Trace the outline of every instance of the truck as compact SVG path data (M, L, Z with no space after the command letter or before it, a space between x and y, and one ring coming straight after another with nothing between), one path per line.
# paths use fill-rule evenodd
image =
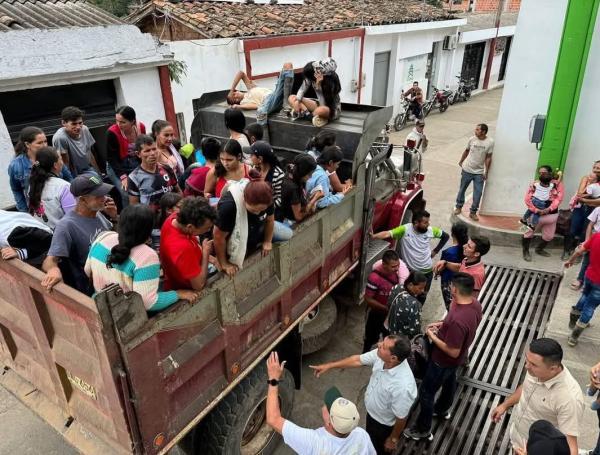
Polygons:
M317 350L333 330L321 321L335 319L336 304L360 304L368 270L390 245L370 238L369 233L410 221L411 213L424 207L420 153L390 144L384 129L392 108L344 103L341 119L324 127L334 131L345 158L338 171L341 179L352 178L355 186L339 204L325 208L296 226L291 240L276 245L266 258L259 253L247 257L243 267L232 279L219 273L212 276L196 302L181 301L157 315L147 315L140 297L113 284L90 298L61 283L50 294L39 285L43 272L19 260L0 261L0 361L4 367L0 383L57 430L82 453L146 454L185 453L248 455L271 453L281 440L266 424L266 355L275 349L287 363L279 390L283 416L292 412L294 390L301 386L303 339L310 349ZM265 131L275 151L284 163L305 150L305 144L318 130L308 122L295 122L281 114L270 117ZM204 136L228 138L223 119L226 92L212 92L194 101L195 116L191 140L197 147Z

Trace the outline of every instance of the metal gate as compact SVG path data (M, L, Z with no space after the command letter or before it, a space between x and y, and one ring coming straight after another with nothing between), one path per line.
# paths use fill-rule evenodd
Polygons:
M495 407L521 383L525 375L525 351L530 342L542 334L551 312L562 276L557 274L490 264L486 269L486 281L480 296L485 311L469 356L471 365L459 372L459 385L451 412L453 417L447 421L434 419L432 431L434 435L433 442L418 442L402 438L398 453L405 455L416 454L455 455L510 454L510 443L507 429L510 418L506 415L499 424L493 424L489 417L491 410ZM416 408L411 416L408 426L412 426L417 416Z
M472 79L473 81L473 90L477 89L479 85L484 54L485 52L486 42L479 42L477 43L469 44L465 46L464 54L461 73L462 78L468 81Z

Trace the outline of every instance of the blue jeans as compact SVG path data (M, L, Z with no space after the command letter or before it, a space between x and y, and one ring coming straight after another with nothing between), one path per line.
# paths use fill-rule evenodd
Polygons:
M593 284L586 276L581 296L574 308L580 312L579 322L583 323L589 323L589 322L593 316L595 308L600 304L600 284Z
M578 281L583 282L585 277L585 274L589 265L589 254L587 251L583 256L581 265L579 273L577 279Z
M600 455L600 435L599 433L597 444L593 452L592 451L592 455ZM597 415L599 423L599 428L600 426L600 410L598 410L597 413Z
M427 432L431 430L433 414L434 410L439 415L446 413L452 405L457 386L456 373L458 367L441 367L430 359L427 370L419 391L419 399L420 411L416 423L416 430L420 432ZM441 386L442 390L436 402L435 400L436 394Z
M594 208L582 204L580 207L573 209L571 216L570 235L581 240L585 237L585 230L587 226L588 221L587 217L589 216L593 209Z
M293 231L291 227L290 227L284 223L277 221L275 221L272 241L275 243L285 242L291 239L293 235Z
M536 226L539 222L540 217L539 213L535 213L528 208L523 215L523 219L527 221L529 218L529 224L532 226ZM543 201L532 196L531 202L536 208L541 210L545 209L550 206L550 201Z
M483 174L473 174L462 170L461 175L461 179L459 191L456 200L456 208L462 208L465 201L465 192L472 181L473 183L473 199L470 211L471 213L475 213L478 211L484 185L484 181Z
M123 190L122 185L121 179L117 176L115 172L108 162L105 167L107 171L106 175L113 186L118 190L121 197L122 203L122 208L128 207L129 203L129 198L127 192Z
M257 109L257 123L263 126L267 124L267 116L282 109L284 101L283 99L285 78L294 78L294 71L290 69L291 70L282 70L276 83L274 91L270 94L266 96L262 104Z

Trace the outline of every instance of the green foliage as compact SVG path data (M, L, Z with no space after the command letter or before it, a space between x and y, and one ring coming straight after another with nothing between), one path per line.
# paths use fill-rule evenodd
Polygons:
M141 3L139 0L90 0L90 2L97 6L114 15L121 17L127 15L129 12L128 6Z
M181 85L183 77L187 75L187 70L188 68L186 62L176 60L168 64L169 68L170 80L176 83Z
M441 8L443 5L441 0L426 0L426 2L430 5Z

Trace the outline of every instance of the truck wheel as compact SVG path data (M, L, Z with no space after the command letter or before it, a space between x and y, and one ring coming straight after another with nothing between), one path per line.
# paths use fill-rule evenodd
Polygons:
M194 435L194 452L199 455L267 455L273 453L282 439L266 422L267 373L265 364L261 362L237 387L233 389L205 419L197 428ZM281 411L282 416L289 417L292 411L295 386L292 374L286 368L278 386Z
M334 299L328 295L320 302L316 310L313 314L309 314L305 320L302 331L302 351L303 355L313 353L323 348L327 345L334 335L337 316L337 307Z

